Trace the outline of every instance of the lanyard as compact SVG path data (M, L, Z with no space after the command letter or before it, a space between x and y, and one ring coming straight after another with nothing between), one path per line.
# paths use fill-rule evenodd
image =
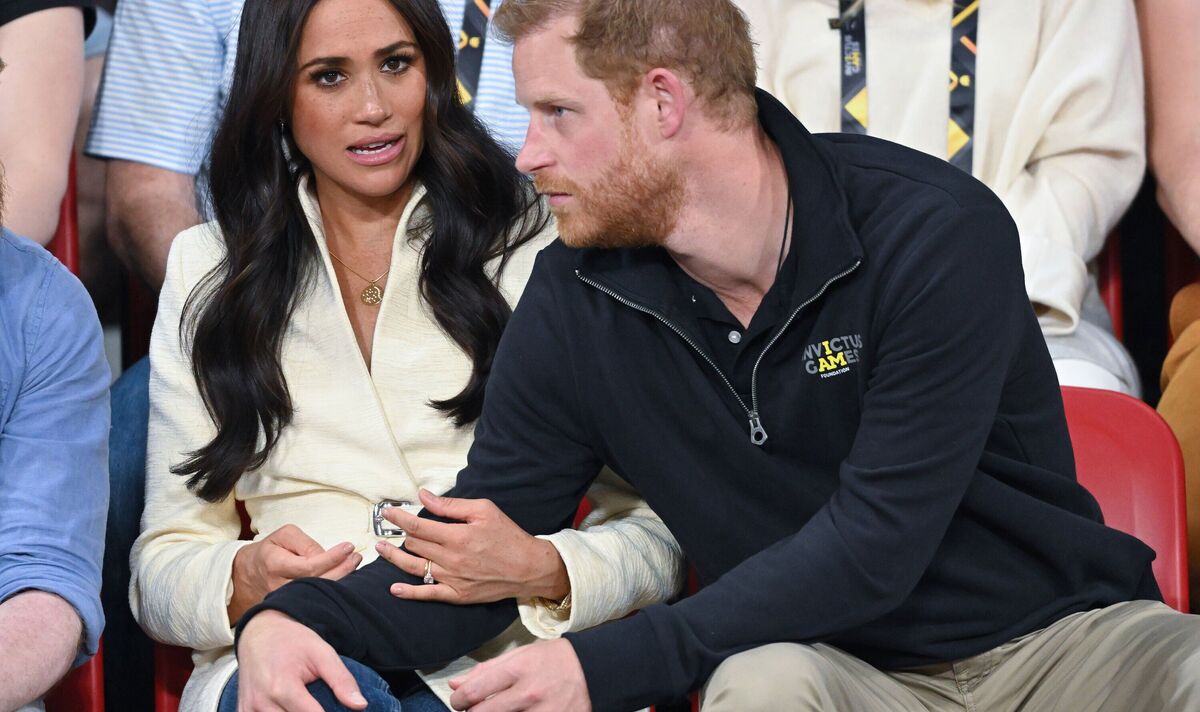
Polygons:
M949 112L947 142L947 156L950 163L970 174L973 166L973 139L975 114L976 64L980 0L954 0L952 4L949 86ZM866 8L863 0L839 0L840 18L829 23L841 34L841 130L845 133L866 134L868 130Z
M456 60L459 95L463 104L474 112L474 99L478 89L483 52L487 34L487 27L491 12L490 7L490 0L466 0L464 11L462 28L459 35Z

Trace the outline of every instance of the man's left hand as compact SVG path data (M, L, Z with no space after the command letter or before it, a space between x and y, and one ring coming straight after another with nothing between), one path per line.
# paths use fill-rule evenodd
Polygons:
M592 712L585 676L572 645L564 638L524 646L476 666L464 677L451 680L449 684L454 691L450 701L453 709L477 712Z
M399 598L465 604L490 602L511 598L546 598L560 601L570 590L569 578L556 548L550 543L529 535L489 500L440 497L422 489L419 495L422 503L430 513L462 523L445 523L419 517L398 508L385 509L384 517L407 532L405 550L381 540L375 547L382 557L407 573L420 577L426 573L426 561L432 562L429 571L437 583L430 585L393 584L390 592Z

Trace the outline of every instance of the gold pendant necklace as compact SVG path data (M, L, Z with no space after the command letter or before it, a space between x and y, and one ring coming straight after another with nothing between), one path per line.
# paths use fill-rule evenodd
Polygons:
M378 277L374 279L370 279L355 270L338 256L330 249L328 254L353 274L368 283L366 287L361 291L359 296L361 301L365 304L371 306L377 305L382 301L383 295L383 288L379 285L379 281L386 277L390 271L390 267Z

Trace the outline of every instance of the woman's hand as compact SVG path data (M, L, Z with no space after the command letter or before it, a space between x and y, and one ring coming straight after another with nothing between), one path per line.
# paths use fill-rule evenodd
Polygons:
M526 533L489 500L440 497L422 489L419 496L426 509L438 516L458 520L463 523L444 523L422 518L397 508L386 509L383 516L406 531L405 551L392 544L381 541L375 547L383 558L410 574L423 577L427 561L431 562L430 572L436 581L433 585L394 584L390 591L398 597L413 600L429 600L461 604L490 602L515 597L561 600L570 592L570 584L565 567L555 547Z
M362 560L362 555L355 552L352 543L343 542L326 550L299 528L290 524L279 528L263 539L240 549L235 556L232 569L233 595L227 609L231 624L235 623L245 611L263 600L267 594L294 579L314 576L333 580L337 580L355 570Z

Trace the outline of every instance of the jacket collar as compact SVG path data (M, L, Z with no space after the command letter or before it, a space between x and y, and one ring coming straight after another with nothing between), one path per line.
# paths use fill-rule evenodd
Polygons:
M756 90L759 123L779 148L791 187L792 199L795 206L791 249L797 251L798 264L791 304L797 306L818 293L826 283L862 258L862 247L849 221L846 198L835 163L796 117L766 91ZM603 284L629 298L669 316L675 311L676 289L670 274L670 258L663 249L655 247L634 249L579 249L579 264L582 275Z

